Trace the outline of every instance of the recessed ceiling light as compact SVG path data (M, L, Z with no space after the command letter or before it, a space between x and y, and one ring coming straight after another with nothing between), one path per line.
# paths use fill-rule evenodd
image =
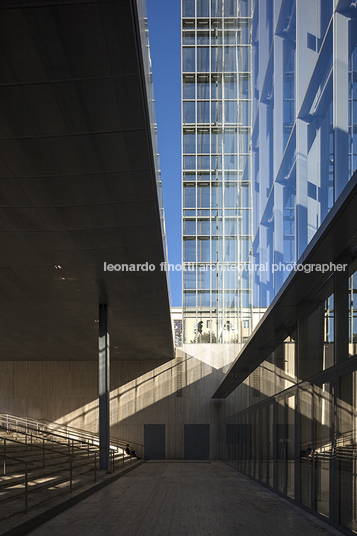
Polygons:
M99 323L99 319L98 321L96 318L95 323Z
M60 269L63 268L59 265L55 265L55 269Z

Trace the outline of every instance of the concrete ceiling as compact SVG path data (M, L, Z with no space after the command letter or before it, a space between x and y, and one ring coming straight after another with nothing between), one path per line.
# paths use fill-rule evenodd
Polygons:
M135 2L130 0L108 1L52 1L0 2L0 301L0 360L84 360L97 359L98 303L108 303L112 359L172 359L173 345L166 274L158 269L164 256L148 109ZM154 272L103 272L104 262L116 264L149 262L157 266Z

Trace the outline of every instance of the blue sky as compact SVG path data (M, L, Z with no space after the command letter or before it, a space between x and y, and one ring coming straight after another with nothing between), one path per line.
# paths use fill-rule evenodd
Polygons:
M180 83L180 0L146 0L147 7L151 55L153 71L154 90L158 128L158 138L162 176L165 214L168 244L169 262L173 264L181 264L181 155L180 126L181 122ZM181 306L181 271L170 272L171 306Z

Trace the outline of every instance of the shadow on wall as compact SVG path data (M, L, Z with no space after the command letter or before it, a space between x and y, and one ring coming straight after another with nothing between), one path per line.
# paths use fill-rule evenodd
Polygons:
M148 423L152 424L201 423L210 423L218 418L211 400L211 396L223 377L229 363L218 368L209 363L209 359L203 355L201 359L185 353L177 349L176 358L170 362L154 361L112 361L111 366L111 436L139 443L143 442L143 424ZM96 432L98 428L98 383L97 364L93 362L0 362L0 412L35 418L43 418ZM216 355L211 360L216 364Z

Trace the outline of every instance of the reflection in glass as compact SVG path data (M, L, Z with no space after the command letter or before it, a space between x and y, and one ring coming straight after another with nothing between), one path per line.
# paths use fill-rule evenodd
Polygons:
M349 279L349 356L351 357L356 355L357 351L357 271Z
M330 383L324 383L321 385L316 385L314 391L314 416L315 428L314 449L312 453L313 461L312 467L313 471L313 495L315 499L315 507L317 512L329 518L329 494L330 472L330 467L332 456L332 400Z
M356 400L356 371L355 371L340 377L339 388L339 396L337 412L338 422L338 427L336 441L337 465L339 473L339 501L338 510L339 518L338 520L341 525L357 533L356 510L357 505L356 496L357 487L356 476L356 453L355 451L357 439L356 434L357 429Z
M324 358L323 368L324 370L334 365L334 301L334 295L331 295L325 302L324 328L324 353L323 360Z

